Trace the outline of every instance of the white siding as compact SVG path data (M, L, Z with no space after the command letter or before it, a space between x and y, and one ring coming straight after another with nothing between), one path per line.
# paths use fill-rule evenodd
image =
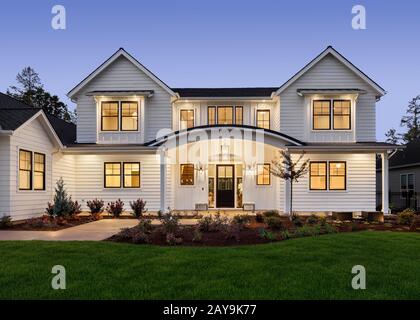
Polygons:
M68 195L72 196L73 200L77 200L76 197L76 188L77 184L76 177L76 157L73 155L67 155L60 152L53 155L53 170L52 191L53 193L57 181L62 177L65 184L66 192L67 190Z
M57 150L51 140L44 122L40 116L38 118L20 128L11 138L10 184L11 202L11 216L15 219L22 219L43 214L48 202L51 201L52 189L52 154ZM23 190L19 190L18 172L19 156L19 149L24 149L29 151L42 153L46 155L46 168L45 191Z
M120 57L89 83L86 86L78 95L77 100L78 123L77 130L77 141L80 143L93 143L97 142L97 134L98 128L97 124L96 103L94 97L86 96L85 93L91 91L99 91L106 90L110 91L117 90L154 90L154 95L150 98L146 98L144 114L145 118L145 141L154 140L158 131L163 128L172 128L170 95L160 86L140 70L124 57ZM137 142L137 139L130 139L129 143L132 142Z
M375 186L376 180L375 173L376 159L375 154L359 153L361 154L308 154L304 157L314 161L347 161L347 190L343 191L319 191L309 190L309 174L305 176L297 183L293 185L293 209L296 211L302 211L306 212L311 211L375 211Z
M303 97L298 96L297 89L315 89L348 88L354 88L366 90L367 94L361 94L358 99L355 110L356 116L355 122L356 138L357 141L375 141L375 94L371 87L358 76L331 55L328 55L316 64L312 68L293 83L280 95L281 114L280 121L280 131L298 139L310 141L312 140L320 142L321 137L311 136L308 137L307 133L310 128L310 123L305 115L308 114L308 104L305 104ZM324 142L333 141L351 141L352 136L345 133L335 132L331 132L329 135L324 133L323 138Z
M10 167L11 169L10 160L10 136L0 136L0 218L3 214L10 215L10 180L11 176Z

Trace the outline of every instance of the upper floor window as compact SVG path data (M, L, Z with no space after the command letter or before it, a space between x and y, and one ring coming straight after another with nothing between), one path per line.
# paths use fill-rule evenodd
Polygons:
M121 130L124 131L137 131L138 129L138 106L137 102L121 102Z
M138 107L138 103L134 101L109 101L101 103L101 131L138 131L138 118L139 112Z
M331 128L334 130L351 130L351 100L313 100L313 108L312 112L313 116L313 130L331 130Z
M34 190L45 190L45 155L40 153L34 153Z
M268 110L257 110L257 117L256 126L260 128L269 129L270 129L270 111Z
M329 100L317 100L313 102L313 129L316 130L330 130L331 128L331 101Z
M194 127L194 110L180 110L180 130L183 130Z
M19 150L19 190L31 190L32 188L32 152L24 150Z
M194 185L194 165L192 164L181 164L180 167L180 184L183 185Z
M257 185L270 185L270 164L257 164Z
M213 106L209 106L207 112L208 125L217 125L215 124L224 125L231 125L235 124L242 125L243 123L243 106L217 106L219 107Z

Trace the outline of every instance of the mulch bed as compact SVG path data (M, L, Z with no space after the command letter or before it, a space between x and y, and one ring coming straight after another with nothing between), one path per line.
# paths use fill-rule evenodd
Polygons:
M52 218L48 216L38 217L19 221L11 226L2 230L27 231L56 231L76 226L87 223L92 222L98 220L90 216L79 216L64 218Z

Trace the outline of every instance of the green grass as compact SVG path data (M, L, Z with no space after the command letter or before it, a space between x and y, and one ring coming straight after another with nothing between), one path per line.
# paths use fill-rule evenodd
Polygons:
M363 232L338 234L296 239L265 245L217 248L191 247L163 247L102 242L0 242L0 299L42 298L65 299L73 298L88 299L297 299L420 299L420 234L408 233L374 232ZM65 265L67 273L67 290L51 290L51 267L57 264ZM352 267L359 264L365 266L367 273L367 290L355 290L351 289Z

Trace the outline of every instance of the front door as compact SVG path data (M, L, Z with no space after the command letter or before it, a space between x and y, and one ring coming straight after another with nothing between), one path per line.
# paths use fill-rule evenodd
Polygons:
M219 208L234 208L234 165L217 165L217 169L216 198L216 206Z

